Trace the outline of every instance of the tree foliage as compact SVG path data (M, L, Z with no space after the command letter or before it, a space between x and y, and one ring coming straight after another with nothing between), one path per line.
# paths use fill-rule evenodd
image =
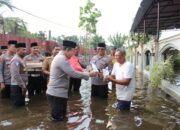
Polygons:
M85 6L84 7L80 7L80 18L79 27L81 27L87 31L88 33L92 34L96 34L96 25L98 21L97 19L101 16L101 12L96 8L95 9L95 4L93 3L89 0L87 0L87 2Z
M0 7L6 6L10 9L12 10L13 9L11 4L11 0L0 0Z
M15 17L8 17L4 19L4 28L5 34L17 35L22 36L27 36L31 33L29 32L28 32L26 24L26 22L24 22L21 18Z
M144 37L144 33L130 33L130 37L132 40L133 41L137 42L139 44L145 44L152 39L152 35L145 34L145 40Z
M22 20L21 18L17 17L8 17L4 19L4 30L5 34L14 35L23 37L34 38L45 40L47 39L46 32L44 31L40 31L36 33L32 33L29 31L28 31L27 27L27 23Z
M80 41L78 37L79 36L73 35L71 36L65 36L64 39L76 42L77 43L81 42Z
M122 47L125 42L126 44L127 39L128 41L128 36L124 35L121 35L121 33L117 33L113 36L110 35L108 38L109 42L111 42L113 45L114 46Z
M44 31L40 31L37 33L32 33L32 37L35 38L45 40L47 40L46 32Z
M64 42L62 41L66 39L67 40L73 41L77 43L80 43L80 38L78 36L74 35L70 36L61 35L57 37L53 37L53 40L59 43L60 43Z
M172 56L170 56L165 62L161 63L155 63L151 69L150 72L150 82L151 86L155 88L159 86L157 85L160 85L161 81L161 79L165 79L171 81L173 81L174 76L173 61Z
M89 44L92 46L90 47L97 47L97 45L99 42L103 42L104 40L104 38L103 37L98 35L96 35L92 36L89 40Z

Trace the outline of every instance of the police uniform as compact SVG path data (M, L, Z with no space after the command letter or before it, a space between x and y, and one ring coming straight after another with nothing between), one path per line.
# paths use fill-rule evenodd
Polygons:
M6 52L8 48L8 47L4 45L2 46L1 47L1 54L7 53Z
M11 97L13 101L13 104L16 106L21 106L25 105L25 91L23 95L23 92L21 92L26 90L26 86L28 81L28 76L26 71L25 70L25 64L23 60L23 58L22 58L17 54L16 54L11 61L10 67L11 77ZM18 43L17 46L17 48L24 48L26 47L25 43Z
M108 96L108 84L105 82L104 82L102 77L96 76L97 77L92 77L91 80L92 87L91 92L91 94L93 97L96 96L103 98L107 98ZM97 55L93 56L90 62L90 63L94 63L92 64L96 65L97 69L101 72L102 72L102 70L109 66L110 61L110 57L106 55L102 56ZM98 47L102 47L104 48L106 47L105 43L100 43L99 42Z
M65 118L67 105L68 93L69 81L69 77L82 78L87 80L89 77L88 73L75 71L71 66L69 62L69 61L64 54L64 51L60 51L53 60L51 66L50 71L51 71L49 80L47 90L46 92L48 101L51 111L51 115L54 120L61 121ZM71 41L63 41L63 46L73 48L75 48L76 45L77 44Z
M40 94L43 86L42 71L37 71L37 69L33 69L35 70L33 71L28 72L28 84L27 89L28 87L28 92L29 96L31 96L35 94L36 92L36 94ZM24 57L24 61L27 63L28 62L34 63L32 62L43 62L44 58L41 54L35 55L33 55L32 53ZM31 46L32 47L38 46L37 43L32 43Z
M10 98L10 89L11 79L10 68L10 64L12 57L13 59L14 54L10 54L6 52L6 53L1 55L0 58L0 83L4 83L5 87L2 91L1 89L1 97L4 98ZM17 43L17 41L10 41L9 40L8 45L16 45Z

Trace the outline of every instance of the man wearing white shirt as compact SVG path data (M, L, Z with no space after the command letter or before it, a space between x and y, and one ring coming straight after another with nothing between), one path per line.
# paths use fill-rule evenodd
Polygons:
M116 85L116 94L118 102L117 108L121 110L130 110L131 100L132 100L135 89L135 81L134 68L132 64L126 60L125 55L126 57L126 53L124 49L120 48L121 49L117 49L115 53L115 57L117 61L114 65L113 68L111 75L107 79L110 81L114 82Z

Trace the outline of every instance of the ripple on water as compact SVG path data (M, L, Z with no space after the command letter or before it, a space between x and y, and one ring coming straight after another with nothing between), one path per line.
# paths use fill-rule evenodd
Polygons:
M12 125L12 122L5 120L0 122L0 126L8 126Z

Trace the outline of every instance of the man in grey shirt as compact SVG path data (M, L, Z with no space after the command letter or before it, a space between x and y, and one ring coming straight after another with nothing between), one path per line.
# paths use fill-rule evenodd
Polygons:
M89 76L96 76L97 74L97 72L88 72L90 73L83 72L79 72L74 70L71 66L69 62L69 60L74 53L73 54L75 46L76 48L76 43L71 41L64 40L63 43L63 51L60 51L53 60L51 65L50 72L50 77L49 82L47 86L47 92L46 90L47 97L51 110L51 115L53 119L53 120L60 121L64 120L65 119L67 104L68 95L69 81L69 77L71 77L88 80L89 78Z
M10 71L11 73L11 97L15 106L21 106L25 105L25 101L26 87L28 81L27 72L25 70L25 65L23 59L24 56L26 52L26 44L24 43L18 43L17 46L17 50L16 54L11 61Z
M10 98L10 87L11 81L10 66L10 62L16 52L16 47L17 41L11 40L9 41L8 42L8 48L7 52L1 55L0 58L0 80L1 96L3 98Z

